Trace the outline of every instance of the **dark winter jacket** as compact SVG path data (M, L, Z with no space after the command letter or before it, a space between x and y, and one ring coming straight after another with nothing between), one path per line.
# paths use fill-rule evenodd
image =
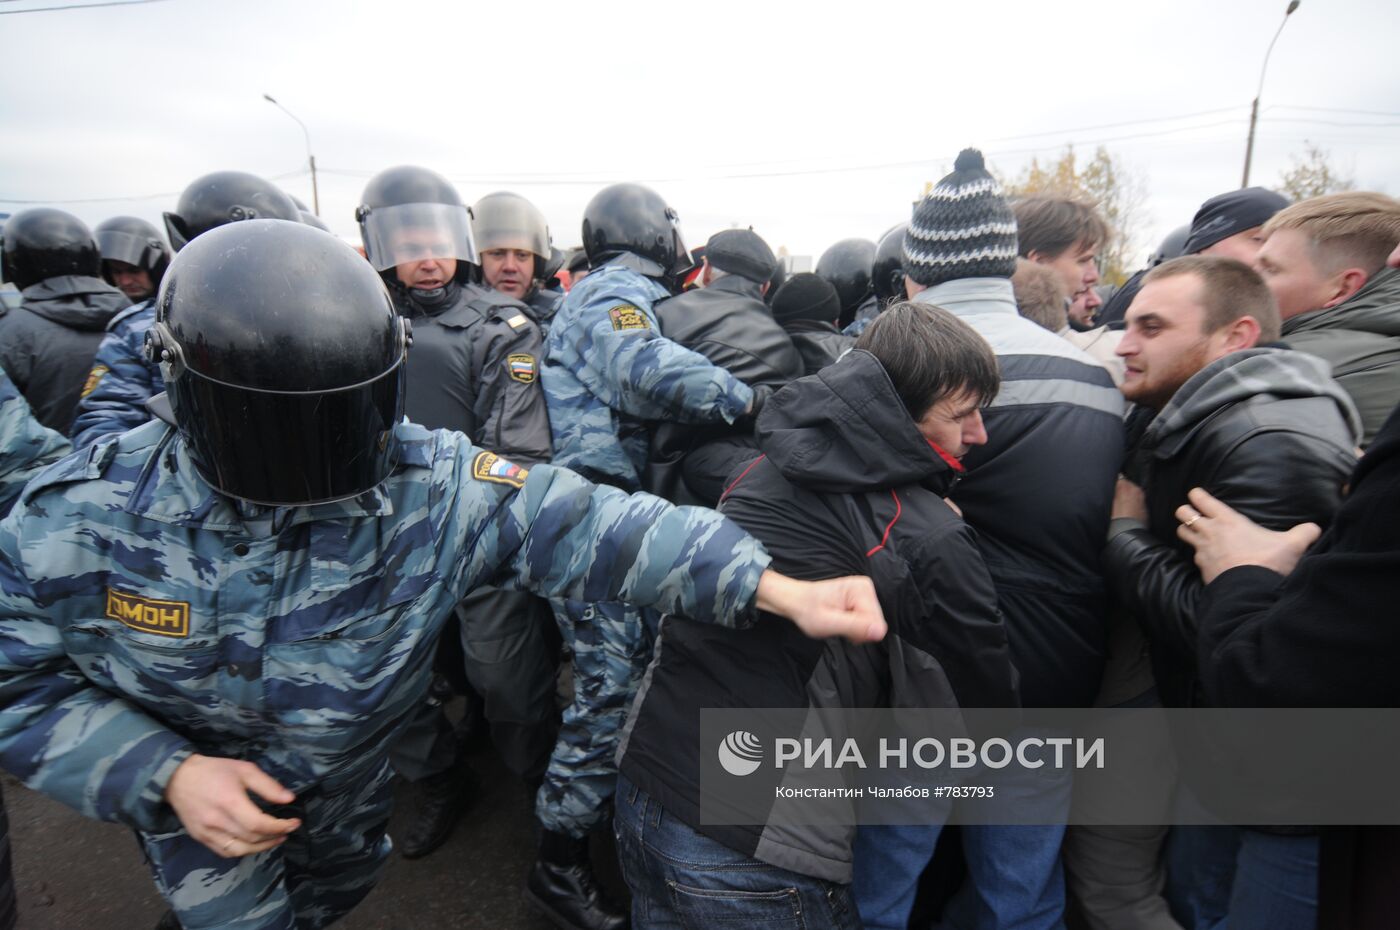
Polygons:
M962 468L953 460L946 460L920 435L875 356L858 350L814 376L801 379L775 395L759 418L757 434L762 455L735 479L720 510L766 545L776 570L807 580L865 573L873 579L890 632L881 643L862 645L807 639L789 622L765 614L751 630L740 632L673 618L666 619L620 752L620 772L690 826L743 853L801 873L849 883L852 829L830 826L788 828L779 841L763 826L704 826L699 819L699 709L717 707L1004 707L1018 704L1016 678L992 585L969 528L942 500Z
M131 303L128 297L98 278L83 276L60 276L39 282L23 290L21 308L0 318L0 364L27 400L36 418L45 426L67 435L108 321Z
M1165 707L1186 707L1195 703L1198 610L1203 586L1189 546L1177 538L1175 510L1187 501L1187 491L1199 486L1268 529L1285 529L1307 520L1328 526L1341 500L1342 487L1355 462L1354 446L1360 425L1354 407L1319 359L1289 350L1264 348L1233 353L1210 364L1186 382L1148 426L1125 471L1145 489L1149 513L1148 525L1119 520L1105 552L1105 569L1123 606L1140 622L1149 641L1157 685Z
M1363 427L1362 446L1368 446L1396 403L1400 401L1400 269L1387 268L1376 274L1352 297L1336 307L1302 314L1283 322L1283 338L1291 348L1321 357L1331 365L1332 376L1350 395L1361 415Z
M667 338L704 356L750 386L769 385L779 387L803 375L802 360L785 331L774 319L760 293L761 286L736 274L728 274L703 287L690 290L657 304L655 308L662 333Z
M1400 679L1396 676L1395 657L1400 650L1400 626L1395 621L1400 595L1400 407L1395 408L1350 476L1349 492L1328 529L1286 578L1261 566L1242 566L1224 572L1205 588L1199 604L1198 662L1205 699L1220 706L1349 707L1400 707ZM1322 841L1318 927L1323 930L1390 930L1400 909L1400 828L1391 826L1325 827Z
M854 346L856 338L841 332L831 323L799 319L787 322L784 327L802 359L805 374L810 375L833 363Z
M1227 570L1205 588L1198 605L1198 654L1202 685L1208 701L1223 706L1350 707L1400 707L1400 684L1395 658L1400 652L1400 625L1395 622L1400 597L1400 410L1397 406L1351 474L1348 493L1327 530L1286 578L1262 567L1248 566Z
M731 273L702 288L692 289L655 305L662 334L673 341L706 357L711 363L726 370L764 397L804 374L802 357L763 301L759 284ZM733 468L747 463L757 454L750 438L751 421L735 425L659 424L654 431L650 459L644 479L644 489L679 503L715 506Z
M391 288L397 310L412 321L413 344L408 355L406 406L408 419L432 429L451 429L466 434L476 445L527 464L549 461L551 448L550 426L539 375L542 336L527 306L487 287L453 283L443 301L433 306L420 302L402 286Z
M973 327L994 348L1001 370L1001 390L983 416L989 441L964 457L970 473L953 495L977 539L994 582L1021 680L1022 699L1026 707L1086 707L1092 704L1101 683L1107 636L1107 592L1100 564L1116 478L1124 454L1123 400L1106 369L1068 342L1019 315L1009 279L973 278L948 281L917 294L913 300L945 308Z

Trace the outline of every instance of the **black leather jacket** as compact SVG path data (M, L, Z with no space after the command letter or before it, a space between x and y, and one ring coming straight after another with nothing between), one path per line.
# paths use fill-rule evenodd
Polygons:
M704 356L750 386L767 385L779 387L804 374L803 362L787 333L774 320L760 293L761 285L730 273L705 287L691 290L657 304L655 308L662 333L667 338Z
M833 324L810 320L791 320L784 327L803 360L805 375L814 374L835 361L855 345L856 338L838 331Z
M755 389L755 407L760 406L763 398L805 374L802 356L762 299L761 286L734 273L656 304L655 308L663 336L698 353ZM643 482L645 489L678 503L714 506L733 470L757 454L749 434L749 426L709 426L659 424L653 433L650 461Z
M1318 359L1283 349L1255 349L1226 356L1196 373L1149 424L1131 454L1125 472L1145 488L1149 517L1147 526L1128 520L1115 520L1104 556L1106 573L1120 602L1139 620L1149 640L1155 677L1165 707L1196 705L1197 614L1203 586L1191 548L1177 537L1175 512L1191 488L1201 487L1261 525L1279 531L1309 520L1327 527L1340 504L1343 486L1354 465L1359 425L1355 409Z

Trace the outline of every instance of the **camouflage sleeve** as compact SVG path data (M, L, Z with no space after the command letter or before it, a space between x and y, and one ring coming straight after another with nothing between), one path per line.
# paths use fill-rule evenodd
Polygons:
M551 430L539 373L543 346L539 327L520 310L508 309L504 313L494 314L474 330L472 354L473 376L479 386L476 397L476 418L481 425L477 443L506 457L529 463L548 462L551 456Z
M475 585L487 583L586 602L621 602L727 626L744 626L752 621L759 577L772 560L756 539L719 514L703 508L674 506L657 497L594 485L569 470L546 465L527 470L461 442L453 475L460 483L448 530L449 537L471 555L451 563L458 596Z
M33 415L27 403L6 375L0 369L0 515L7 513L26 483L35 473L72 451L68 441L59 434L43 426Z
M724 421L731 423L746 413L753 396L748 386L698 353L686 349L661 335L650 310L613 294L601 294L581 310L582 325L568 335L575 344L572 368L576 376L594 395L611 408L639 419L692 423Z
M149 321L139 314L121 322L104 336L77 407L77 413L70 433L75 449L85 449L106 436L125 432L150 420L152 415L145 406L146 399L165 390L159 375L145 359L143 350L145 334Z
M43 545L43 539L22 540L22 510L0 522L0 708L0 765L27 784L92 818L121 822L139 830L160 831L176 828L178 820L163 798L165 787L177 767L194 751L189 743L124 700L94 685L68 657L61 630L45 617L45 605L24 573L22 548Z

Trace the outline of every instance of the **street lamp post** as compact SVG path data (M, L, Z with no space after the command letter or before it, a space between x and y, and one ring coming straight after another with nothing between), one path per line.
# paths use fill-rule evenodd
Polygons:
M1290 15L1299 7L1301 0L1290 0L1280 25L1269 45L1261 68L1260 79L1252 107L1241 188L1248 187L1260 101L1268 62L1273 48Z
M269 94L264 93L263 98L277 107L298 123L304 134L310 169L313 192L313 212L319 217L319 197L317 181L315 156L312 152L308 128L304 123ZM1294 0L1295 7L1298 0Z

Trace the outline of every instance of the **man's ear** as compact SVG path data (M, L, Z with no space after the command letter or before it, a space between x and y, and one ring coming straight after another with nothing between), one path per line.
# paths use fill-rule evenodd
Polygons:
M702 286L707 286L711 283L712 277L712 267L708 259L704 259L702 269L700 281Z
M1032 249L1026 254L1025 258L1030 261L1036 264L1045 264L1053 261L1053 257L1046 254L1039 250Z
M771 281L766 281L762 283L760 290L760 296L766 296L771 286Z
M1328 284L1333 296L1323 303L1321 309L1334 307L1353 297L1367 282L1370 276L1367 272L1360 268L1353 267L1343 270L1332 277Z
M1245 315L1235 320L1225 328L1222 355L1257 347L1261 334L1261 328L1259 322L1252 316Z

